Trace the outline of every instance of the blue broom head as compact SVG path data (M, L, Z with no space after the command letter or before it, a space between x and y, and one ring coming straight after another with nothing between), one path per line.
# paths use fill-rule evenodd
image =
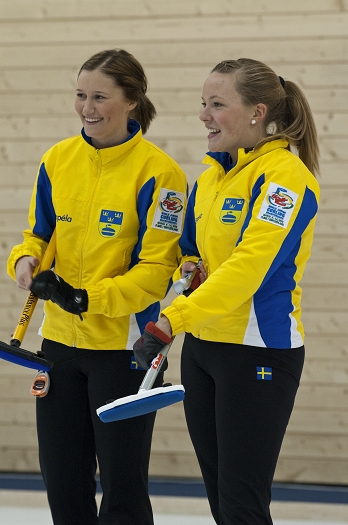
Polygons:
M0 347L0 359L2 359L13 363L22 366L36 370L49 371L53 365L53 363L49 362L33 353L23 349L17 348L13 348L8 345L5 345L5 343L0 343L4 346Z
M138 416L150 413L178 402L184 400L184 388L181 384L167 387L160 387L149 390L139 391L136 395L132 395L118 399L97 409L97 413L101 421L106 423L113 422Z

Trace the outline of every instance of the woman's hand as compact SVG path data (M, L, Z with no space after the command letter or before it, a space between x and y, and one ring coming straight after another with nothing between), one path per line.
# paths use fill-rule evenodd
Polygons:
M188 261L184 263L183 264L181 268L181 276L185 275L186 273L194 271L196 268L196 264L192 262ZM207 278L207 274L204 267L203 263L202 261L199 267L199 276L200 284L202 284Z
M163 316L155 323L155 324L157 328L158 328L166 334L167 336L172 337L172 330L171 325L167 317Z
M172 328L169 319L165 316L161 316L159 320L155 324L155 326L165 333L168 337L172 337ZM182 264L181 273L182 276L187 273L196 270L196 264L189 261ZM207 275L204 266L202 262L199 267L199 279L201 284L207 279Z
M28 256L23 256L17 261L15 269L16 271L16 281L18 288L26 290L29 292L33 277L33 273L36 268L40 262L36 257Z
M162 317L156 324L152 322L148 322L143 333L139 339L134 343L133 348L135 359L140 367L146 370L149 368L153 360L163 349L167 345L172 343L172 340L170 324L166 317ZM160 370L164 371L168 366L167 358L165 359ZM168 334L168 330L170 331L170 335Z

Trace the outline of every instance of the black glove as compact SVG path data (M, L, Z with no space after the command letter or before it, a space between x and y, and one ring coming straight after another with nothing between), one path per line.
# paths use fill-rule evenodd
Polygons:
M30 289L33 294L37 297L44 300L50 300L55 303L61 308L67 312L81 316L81 313L86 312L88 308L88 295L86 290L80 289L76 289L67 283L60 277L51 270L47 270L39 273L33 280Z
M164 346L171 343L172 339L160 329L156 327L154 322L147 322L143 335L137 340L133 346L134 354L137 364L146 370L150 367L152 360L160 353ZM161 371L167 370L168 364L167 359L165 359L161 367Z

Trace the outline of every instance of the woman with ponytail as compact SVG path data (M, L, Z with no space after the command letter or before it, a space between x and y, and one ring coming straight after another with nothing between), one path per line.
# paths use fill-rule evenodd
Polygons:
M318 145L315 125L307 100L296 84L279 76L265 64L251 59L224 60L212 70L203 87L201 120L208 131L209 151L203 162L209 166L199 178L190 195L181 243L182 259L174 280L180 279L180 272L193 271L200 260L200 285L188 295L180 295L163 311L156 325L158 338L163 331L163 341L182 332L186 332L181 359L182 382L185 388L185 413L189 431L202 472L213 517L218 525L270 525L271 486L280 450L299 385L304 359L304 330L301 318L301 280L311 249L319 199L319 186L315 176L318 171ZM145 365L154 351L154 342L145 330L141 343L135 342L135 358Z
M20 288L29 289L38 297L45 300L45 313L40 333L43 337L42 352L54 365L50 373L50 389L46 396L37 398L37 423L40 464L54 525L154 525L148 490L148 469L152 434L155 418L154 413L109 424L102 423L95 411L111 399L124 397L138 392L146 371L138 367L134 359L132 347L147 323L158 319L160 301L165 295L177 263L178 241L181 234L187 187L185 175L173 159L143 137L156 113L154 106L146 95L147 81L142 66L129 52L120 49L103 51L93 56L83 64L78 75L75 108L83 124L81 135L62 140L43 155L38 172L29 211L29 228L24 231L24 243L14 247L8 262L8 271ZM33 271L39 264L55 228L56 233L55 269L39 273L33 280ZM97 461L103 495L99 512L95 503ZM155 386L162 385L164 373L160 372Z

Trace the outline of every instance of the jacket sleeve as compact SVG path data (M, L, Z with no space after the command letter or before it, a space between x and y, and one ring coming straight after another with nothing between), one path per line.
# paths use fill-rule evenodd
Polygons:
M142 311L152 304L164 298L171 284L171 278L178 265L178 244L182 229L187 197L187 184L185 175L179 167L174 167L162 172L152 178L140 192L138 198L138 212L140 224L139 233L139 240L133 251L131 264L129 270L123 275L107 278L87 287L89 301L88 312L94 314L102 314L108 317L119 317Z
M15 271L17 260L24 256L31 256L36 257L41 261L53 232L55 225L55 215L51 195L51 185L47 174L43 160L38 171L30 202L28 219L29 223L29 228L23 231L23 243L13 247L7 262L7 272L9 276L15 280L16 276Z
M188 201L184 224L183 232L179 242L179 259L180 263L173 276L173 281L178 281L181 277L181 268L183 264L188 261L196 263L200 260L200 256L196 242L196 230L194 212L195 199L197 188L197 181L192 190Z
M307 187L305 179L300 177L296 178L292 172L281 174L275 170L273 174L265 180L264 175L257 180L254 186L249 205L248 213L242 228L240 239L230 257L214 272L188 297L180 296L173 301L172 305L163 310L162 315L167 316L172 326L173 336L183 331L190 332L212 324L224 316L233 311L250 299L256 292L277 270L292 251L296 250L307 227L314 228L318 205L316 193ZM263 214L273 180L277 184L292 189L297 199L292 209L286 212L286 223L282 226L268 219Z

